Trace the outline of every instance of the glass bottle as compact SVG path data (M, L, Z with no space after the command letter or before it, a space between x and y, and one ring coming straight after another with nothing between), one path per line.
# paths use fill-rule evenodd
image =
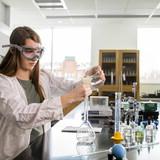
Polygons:
M149 120L147 127L146 125L146 127L145 136L147 144L148 143L152 143L153 142L154 134L154 130L153 126Z
M135 141L136 141L138 145L143 143L144 135L144 129L142 125L144 125L142 123L136 127L135 136Z
M129 125L127 125L124 129L124 138L126 146L128 146L132 145L133 141L133 131L131 126Z

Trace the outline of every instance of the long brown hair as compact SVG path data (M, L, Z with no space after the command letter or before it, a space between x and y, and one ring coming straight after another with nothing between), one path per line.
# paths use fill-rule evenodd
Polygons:
M11 77L15 75L19 66L20 58L20 52L18 49L14 48L10 48L7 53L6 55L3 59L0 65L0 73ZM26 45L25 44L26 39L31 39L36 42L39 43L41 43L40 37L39 36L35 31L28 27L24 26L25 27L19 27L15 28L11 34L10 39L10 44L16 44L20 46ZM32 82L34 85L36 90L40 97L41 101L44 99L42 92L42 90L39 83L39 61L38 61L33 70L30 79L31 77Z

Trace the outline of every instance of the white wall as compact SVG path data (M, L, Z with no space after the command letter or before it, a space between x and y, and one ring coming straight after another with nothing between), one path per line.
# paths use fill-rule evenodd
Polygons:
M8 44L8 40L9 36L8 37L9 31L9 26L8 26L4 23L6 19L5 20L6 16L6 14L5 16L6 12L4 6L2 3L2 1L0 0L0 55L4 55L5 54L2 49L2 45L4 44Z
M99 50L102 49L137 49L137 27L134 25L130 23L124 22L126 23L120 23L119 21L117 22L105 22L97 23L92 26L92 61L92 65L94 65L98 63Z
M2 45L10 43L9 42L9 37L3 33L1 31L0 33L0 55L5 55L6 51L7 50L2 49Z

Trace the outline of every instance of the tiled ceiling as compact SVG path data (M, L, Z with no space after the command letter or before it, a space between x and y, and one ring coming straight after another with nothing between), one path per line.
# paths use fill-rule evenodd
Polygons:
M129 18L134 18L148 17L152 14L153 18L155 16L160 17L160 12L158 4L160 3L160 0L35 0L35 1L41 12L45 17L49 19L60 18ZM158 10L157 8L158 5Z
M119 18L119 20L130 21L141 21L142 23L149 19L155 22L155 23L159 23L160 21L157 21L158 18L160 18L160 4L160 0L20 0L0 0L1 1L10 6L11 6L12 10L11 9L13 19L12 20L12 25L15 26L23 24L23 25L46 26L53 26L56 24L77 24L97 22L108 21L118 21L116 18ZM147 21L150 22L152 21Z

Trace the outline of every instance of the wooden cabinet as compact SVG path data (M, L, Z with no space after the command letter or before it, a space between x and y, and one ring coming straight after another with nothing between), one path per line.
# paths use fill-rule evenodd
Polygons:
M105 74L106 79L105 84L104 86L100 87L99 91L100 95L105 95L109 96L110 100L114 99L115 92L120 91L124 94L123 95L135 97L135 98L139 99L139 51L137 50L100 50L99 53L99 64L102 68ZM135 96L134 93L134 89L136 89Z

